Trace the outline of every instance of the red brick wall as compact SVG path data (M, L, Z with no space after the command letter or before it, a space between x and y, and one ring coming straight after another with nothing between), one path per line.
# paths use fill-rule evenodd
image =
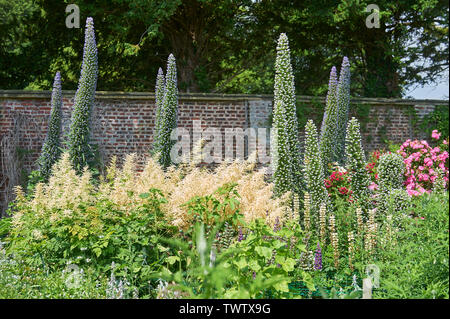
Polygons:
M92 143L97 144L104 163L113 155L118 155L119 161L126 154L134 152L138 153L141 165L152 144L155 113L154 98L152 94L140 93L97 92L95 105L92 116ZM220 128L223 135L225 128L263 127L270 112L272 96L185 94L181 94L179 100L179 126L192 130L192 120L201 120L203 128L210 126ZM35 168L34 164L39 155L46 133L50 107L50 92L0 91L0 140L9 136L14 129L14 124L18 135L18 153L23 171L28 172ZM363 103L370 106L369 119L365 120L363 126L364 145L367 151L383 147L383 137L398 143L408 138L414 138L407 109L414 106L419 116L429 113L436 104L448 104L448 101L428 101L369 99L354 99L351 103ZM65 91L63 95L63 135L68 132L74 92ZM2 199L2 191L7 183L4 178L0 160L0 203ZM299 100L307 103L311 97L300 97ZM316 124L320 125L321 119L316 119ZM0 158L4 159L6 154L0 154ZM301 127L299 136L303 136ZM225 151L223 147L222 152L224 157Z

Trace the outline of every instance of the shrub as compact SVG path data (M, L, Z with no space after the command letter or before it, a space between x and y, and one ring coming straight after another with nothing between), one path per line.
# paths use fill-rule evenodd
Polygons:
M442 146L431 147L426 140L419 141L417 140L412 141L408 138L401 146L397 153L403 157L406 168L405 174L406 180L406 186L408 193L412 196L417 196L426 192L429 193L432 191L434 183L437 181L439 174L442 174L442 178L448 187L449 174L448 161L449 156L448 151L444 150L444 147L448 148L448 141L444 140ZM438 133L434 131L433 138L440 137Z
M60 72L57 72L54 79L51 101L51 110L47 132L46 138L41 151L41 154L38 161L40 173L44 180L48 180L53 165L59 158L61 154L60 143L61 119L62 96Z
M356 118L352 118L349 122L347 127L346 142L346 147L345 151L346 155L346 168L350 175L351 181L351 186L355 199L359 201L368 195L369 177L366 168L366 162L363 148L362 148L359 122Z
M93 20L90 16L86 19L85 39L81 72L78 88L75 95L72 115L69 136L69 151L71 160L76 171L80 174L93 158L93 152L89 144L90 136L90 117L95 95L97 81L98 69L97 50Z
M347 171L333 171L329 177L325 179L325 186L327 190L329 196L334 202L338 198L343 198L350 202L352 201L352 195L353 191L350 188L350 180Z
M300 176L300 156L299 151L298 128L296 113L295 96L294 79L290 57L289 45L287 35L282 33L278 39L277 50L277 54L275 66L274 103L273 129L283 131L276 133L278 136L273 147L276 149L273 154L274 162L274 173L277 177L275 183L275 190L276 194L282 194L288 191L298 191ZM281 155L287 152L287 158L283 159Z
M395 189L390 188L381 192L379 196L378 207L378 211L382 214L389 214L394 216L404 212L410 207L411 203L411 198L406 190L401 188Z
M395 189L403 188L404 180L405 165L403 159L400 155L392 153L386 153L380 157L378 164L378 170L379 182L382 190Z

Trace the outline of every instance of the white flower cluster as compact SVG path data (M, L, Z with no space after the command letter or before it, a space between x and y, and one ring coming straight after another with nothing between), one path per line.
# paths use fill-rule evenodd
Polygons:
M54 164L59 158L61 154L60 142L61 120L62 95L61 80L60 72L57 72L54 79L51 101L51 110L48 127L46 138L42 148L41 154L38 161L41 174L46 181L49 177L51 172L51 169Z
M92 108L94 101L97 82L98 70L97 48L96 43L93 19L89 16L86 21L85 38L82 67L78 88L75 95L72 115L69 136L69 151L72 163L79 174L86 167L92 155L89 143L90 135L90 117Z
M297 191L299 186L300 159L299 152L298 125L296 113L295 94L294 79L290 57L289 43L286 34L282 33L278 39L277 50L277 54L275 66L274 101L273 120L273 129L275 137L272 140L272 155L275 186L275 193L280 195L289 191Z

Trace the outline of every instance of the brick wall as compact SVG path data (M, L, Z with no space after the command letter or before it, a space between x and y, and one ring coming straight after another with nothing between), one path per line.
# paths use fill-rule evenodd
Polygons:
M118 155L119 159L125 154L134 152L138 153L141 165L152 144L155 113L154 95L146 93L97 92L92 119L92 143L97 144L103 162L107 163L111 155ZM18 176L16 180L20 180L20 174L25 174L35 168L35 163L45 137L50 109L50 92L0 91L0 141L4 140L2 145L15 138L15 150L11 148L0 147L0 176L0 204L5 196L5 188L8 184L4 173L13 166L6 167L13 151ZM223 135L226 128L269 127L268 120L272 106L272 95L224 95L202 94L179 94L179 126L192 131L193 120L200 121L202 127L217 127ZM449 101L432 101L377 99L353 99L351 104L369 107L369 115L363 130L364 139L363 143L367 151L383 147L383 139L387 138L395 142L401 142L408 138L414 138L409 116L408 108L415 108L420 118L434 109L434 105L445 104ZM63 134L68 132L74 93L73 91L63 91ZM302 103L312 103L314 98L299 96L298 101ZM315 118L316 124L320 126L322 114L310 115ZM222 145L222 155L225 156L225 147ZM301 127L299 134L300 138L304 135ZM323 99L317 100L323 104Z

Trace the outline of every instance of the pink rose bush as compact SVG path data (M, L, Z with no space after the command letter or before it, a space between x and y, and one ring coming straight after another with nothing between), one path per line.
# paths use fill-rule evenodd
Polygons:
M397 153L403 157L406 168L405 177L406 175L406 182L405 182L407 191L410 196L417 196L426 193L430 193L434 185L438 178L440 172L445 184L448 188L449 170L448 160L449 156L448 151L448 140L442 141L441 146L431 147L425 139L420 141L407 139L401 146ZM438 141L442 135L436 129L432 133L432 138Z

